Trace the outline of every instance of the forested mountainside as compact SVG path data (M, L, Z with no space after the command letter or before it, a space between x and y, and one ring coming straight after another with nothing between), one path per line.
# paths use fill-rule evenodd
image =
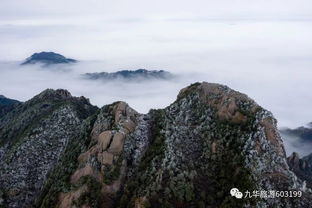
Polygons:
M305 188L305 183L294 174L288 167L284 146L276 126L276 121L270 112L264 109L247 96L222 85L203 82L193 84L181 90L175 102L163 109L154 109L146 114L139 114L126 103L120 101L98 108L94 106L84 97L73 97L67 90L46 90L32 99L17 106L0 120L0 201L2 207L56 207L60 208L75 207L204 207L312 207L311 190ZM304 191L301 198L248 198L238 199L230 195L230 189L236 187L242 192L257 190L274 190L278 191L295 190Z

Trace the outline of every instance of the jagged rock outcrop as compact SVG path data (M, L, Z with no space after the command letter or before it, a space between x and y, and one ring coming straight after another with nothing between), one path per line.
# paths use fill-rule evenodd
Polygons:
M125 176L126 161L123 156L123 147L127 136L135 129L139 115L136 111L132 109L124 102L117 102L110 105L104 106L94 118L88 135L88 141L78 148L81 150L75 156L68 158L60 163L51 174L43 189L44 190L37 203L38 207L75 207L85 206L98 207L113 206L117 193L123 184ZM69 164L74 164L76 167L69 172L64 171L63 167ZM61 177L66 179L60 182L54 183Z
M48 131L48 135L61 143L51 143L48 150L57 160L52 159L51 166L37 162L32 167L39 165L40 172L49 173L45 177L40 174L36 176L44 177L44 182L36 185L38 196L35 201L30 201L26 205L16 202L21 207L30 207L32 202L34 206L43 208L56 207L60 208L77 207L190 207L311 207L311 189L306 189L302 180L298 179L288 166L282 141L276 127L276 121L270 112L262 108L247 96L222 85L203 82L194 84L181 90L176 101L164 109L152 110L147 114L140 114L123 102L117 102L103 107L94 114L93 110L86 112L84 110L71 112L64 110L55 110L53 114L46 112L45 115L54 115L48 123L59 124L61 131L54 126L40 126L43 132ZM229 192L234 186L242 192L257 190L274 190L278 191L301 190L304 195L300 198L256 198L237 199L231 196ZM1 170L8 176L12 176L12 169L20 171L29 168L18 166L18 160L26 160L20 157L28 148L27 144L33 140L27 136L17 147L24 147L15 151L16 157ZM53 103L63 99L77 102L78 97L74 99L65 91L60 92L51 97L48 92L35 97L43 103L47 98ZM13 196L7 197L16 182L22 184L18 177L15 183L6 184L7 189L3 190L4 204L14 208ZM72 121L73 126L63 129L69 124L56 122L59 118L69 117L61 121ZM30 149L35 154L43 154L40 145ZM67 138L66 143L59 139L59 134L66 134L61 138ZM19 135L6 131L12 139ZM29 122L25 120L19 124L23 133L23 124ZM84 117L77 119L80 112L84 112ZM41 138L35 136L36 142L41 143ZM8 148L1 145L3 151ZM11 180L7 178L3 183ZM36 129L34 135L38 134ZM83 99L86 106L87 102Z
M26 59L21 65L33 64L40 63L45 65L58 64L63 64L74 63L78 61L74 59L67 58L60 54L52 52L43 52L45 51L39 53L35 53Z

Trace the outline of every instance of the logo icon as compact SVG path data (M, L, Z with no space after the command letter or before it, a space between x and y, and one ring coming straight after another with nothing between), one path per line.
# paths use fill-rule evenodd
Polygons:
M236 188L232 188L230 191L231 196L238 198L236 199L241 199L243 196L242 192L238 191L240 190Z

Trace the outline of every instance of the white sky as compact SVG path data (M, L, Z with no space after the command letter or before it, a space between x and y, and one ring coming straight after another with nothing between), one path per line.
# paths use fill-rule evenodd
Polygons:
M156 1L146 0L116 0L112 1L92 0L56 0L52 1L36 0L0 0L0 60L16 60L23 59L33 52L43 50L52 50L82 59L88 60L92 59L105 60L113 57L118 58L138 53L139 56L150 51L161 54L182 51L174 45L165 45L158 42L173 42L182 41L189 43L184 46L199 51L198 47L207 49L207 45L200 44L197 42L217 39L219 35L211 37L206 35L211 32L209 28L213 28L209 24L217 21L231 24L246 21L312 21L312 2L308 0L222 0L215 1L209 0L160 0ZM223 29L223 33L232 32ZM186 48L184 52L190 52Z
M187 14L205 17L215 15L223 17L227 15L237 15L241 16L248 15L272 15L277 16L310 15L311 9L311 1L307 0L263 0L259 1L251 0L221 0L217 1L207 0L161 0L157 1L145 0L119 0L111 1L89 0L68 0L64 1L60 0L49 1L39 0L1 0L1 15L6 19L12 19L29 18L29 19L46 17L73 16L83 16L92 14L110 18L110 17L119 18L131 18L155 16L178 16Z

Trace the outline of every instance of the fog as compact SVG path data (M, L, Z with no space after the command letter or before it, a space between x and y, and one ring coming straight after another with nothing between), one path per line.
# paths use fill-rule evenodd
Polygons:
M230 1L222 0L217 2L199 0L191 1L126 1L118 0L113 2L99 1L65 1L69 5L64 5L64 1L57 0L52 2L31 0L27 1L1 0L0 8L0 93L8 97L25 101L47 88L66 88L75 96L84 96L90 98L91 102L99 107L122 99L139 112L145 113L152 108L163 108L174 101L180 89L196 81L203 81L221 83L246 94L262 106L272 112L277 119L279 127L296 127L312 121L312 111L310 110L312 74L312 21L311 2L306 0L293 1L287 0L278 0L253 2L245 0ZM80 74L88 72L112 72L120 70L134 70L140 68L151 70L166 70L177 75L177 78L169 81L125 82L105 82L82 80ZM45 68L35 65L21 67L19 64L32 53L42 51L53 51L80 61L76 64ZM305 151L288 140L284 138L288 153L294 150Z
M301 158L308 155L312 153L311 149L312 145L312 143L310 142L303 142L302 139L299 138L295 136L283 133L281 133L282 139L283 137L283 142L288 156L293 152L297 152Z
M55 37L55 43L46 42L33 36L28 40L23 40L18 37L9 36L0 39L10 45L14 47L17 41L34 43L38 41L43 47L30 52L18 61L1 61L0 66L1 74L0 93L10 97L25 101L46 88L65 88L69 90L75 95L83 95L90 98L91 102L99 106L118 100L124 100L140 112L145 113L151 108L158 108L166 106L173 102L179 90L193 82L200 81L215 82L225 84L234 89L247 94L261 105L272 112L278 120L280 127L288 127L293 128L312 121L312 111L308 111L312 95L310 91L312 75L311 69L312 63L311 55L312 47L312 39L307 37L312 36L312 22L308 21L245 21L241 20L231 24L227 21L217 21L213 20L198 23L161 23L167 27L166 33L160 28L151 30L155 25L146 25L142 32L144 37L150 37L149 41L128 37L132 33L138 33L129 29L128 35L124 37L123 33L119 33L119 40L107 36L107 40L112 39L103 50L112 51L105 53L96 53L94 59L84 60L79 58L95 53L79 47L79 43L73 52L81 54L76 56L71 53L67 53L66 45L63 36ZM78 78L80 74L88 72L110 72L127 69L133 70L143 68L151 70L166 70L183 77L176 80L156 82L134 83L107 83L92 81L85 81ZM68 57L81 60L78 64L47 69L36 66L18 66L22 61L33 53L41 50L58 52ZM90 38L93 47L99 40ZM70 33L73 37L75 31L63 31L64 34ZM94 36L100 36L101 32L94 32ZM23 29L13 26L22 30L18 33L23 34ZM21 50L13 48L16 53ZM26 46L23 50L30 50ZM124 42L120 41L124 38ZM98 59L102 56L102 60Z

